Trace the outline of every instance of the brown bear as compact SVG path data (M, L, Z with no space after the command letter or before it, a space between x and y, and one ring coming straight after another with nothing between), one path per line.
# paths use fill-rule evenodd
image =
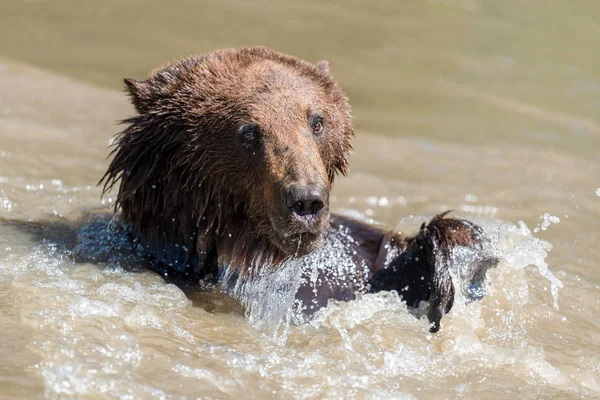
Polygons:
M250 280L257 274L276 270L285 260L318 254L330 242L337 240L355 262L334 279L324 266L316 268L319 279L307 279L297 290L296 296L309 314L326 304L328 299L350 300L358 293L397 290L410 307L417 307L422 300L429 303L427 315L434 331L438 331L441 317L452 307L455 294L450 269L453 248L460 246L478 249L483 238L478 227L468 221L437 216L412 239L329 212L329 197L336 173L346 174L353 133L348 100L330 74L328 62L313 64L261 47L222 50L185 59L156 70L144 81L124 80L138 115L124 121L128 126L115 140L112 162L102 180L107 191L120 181L115 207L123 221L155 261L156 268L164 272L205 280L223 281L224 271L237 279ZM463 277L468 288L480 288L492 260L480 257L471 260Z

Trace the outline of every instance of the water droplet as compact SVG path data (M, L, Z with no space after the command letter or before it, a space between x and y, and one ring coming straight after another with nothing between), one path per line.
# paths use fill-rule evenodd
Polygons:
M466 195L465 196L465 200L468 202L476 202L478 201L478 197L476 195L468 194Z
M549 228L552 223L556 224L560 223L560 218L556 216L554 216L548 213L539 216L539 218L544 221L534 229L534 232L538 233L540 230L545 231Z

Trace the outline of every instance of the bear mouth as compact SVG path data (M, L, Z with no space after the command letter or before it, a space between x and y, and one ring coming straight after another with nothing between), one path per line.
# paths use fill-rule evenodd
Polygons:
M309 254L315 251L322 245L324 233L329 225L329 214L327 209L317 218L309 222L300 220L292 215L278 216L269 216L271 228L270 241L281 253L285 258L300 258Z
M311 253L321 246L323 237L322 232L306 231L304 232L287 232L282 235L277 235L274 241L277 247L287 256L293 258L300 258Z

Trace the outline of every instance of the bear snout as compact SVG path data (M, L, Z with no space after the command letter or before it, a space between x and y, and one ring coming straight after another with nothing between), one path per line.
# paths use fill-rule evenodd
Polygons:
M307 231L313 231L318 225L327 207L328 195L327 191L324 187L317 185L292 185L285 190L284 197L284 201L286 206L294 220L303 224Z

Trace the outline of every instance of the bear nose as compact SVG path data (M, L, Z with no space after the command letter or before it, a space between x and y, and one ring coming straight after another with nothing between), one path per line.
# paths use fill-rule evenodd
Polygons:
M299 217L316 216L320 215L325 206L326 196L326 191L321 187L315 185L311 186L291 186L285 193L285 199L286 205L293 215Z

